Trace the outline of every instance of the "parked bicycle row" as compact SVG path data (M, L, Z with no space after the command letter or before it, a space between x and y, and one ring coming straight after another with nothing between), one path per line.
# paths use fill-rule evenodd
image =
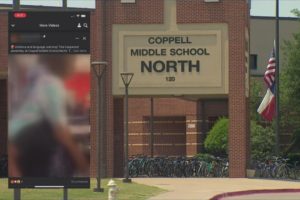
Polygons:
M255 164L255 176L261 178L265 178L286 179L293 179L300 180L300 166L298 161L292 162L288 161L290 160L285 158L279 157L277 157L273 156L275 157L261 161L256 161Z
M135 156L129 160L129 175L132 177L144 176L153 177L228 177L228 172L229 164L227 159L217 157L213 157L209 160L205 160L201 158L174 157L156 157L152 158L145 156Z

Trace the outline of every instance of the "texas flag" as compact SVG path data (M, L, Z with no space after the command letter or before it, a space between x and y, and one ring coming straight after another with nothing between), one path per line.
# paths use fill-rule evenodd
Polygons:
M268 88L263 100L260 105L257 111L265 120L272 121L272 120L275 115L275 76L276 64L275 53L275 49L273 48L271 56L268 63L267 69L264 75L264 80L267 85Z

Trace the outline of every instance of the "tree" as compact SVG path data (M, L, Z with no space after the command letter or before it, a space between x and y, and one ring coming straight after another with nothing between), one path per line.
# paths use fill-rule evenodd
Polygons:
M260 121L261 118L257 111L258 108L262 100L264 93L262 83L254 78L251 78L250 81L250 116L251 120L258 121Z
M288 147L286 151L286 153L300 152L300 129L296 129L293 134L292 142L291 143Z
M270 127L264 127L260 125L253 121L251 121L251 155L252 159L257 160L259 160L264 159L273 155L274 154L275 140L275 135L274 131L275 130Z
M285 41L282 49L283 51L283 66L282 70L280 74L280 107L281 119L280 124L281 128L281 132L294 133L291 145L285 150L287 151L296 150L295 146L300 146L300 140L298 137L300 126L300 22L299 24L299 32L294 34L292 39L288 41ZM296 16L300 17L300 11L296 9L292 11Z
M299 25L299 32L293 35L293 40L285 41L282 49L283 51L283 67L280 76L280 95L281 121L281 125L283 129L288 129L289 127L293 129L300 128L300 22ZM292 11L300 17L300 13L299 10ZM291 131L290 129L286 131Z
M294 9L291 11L295 16L300 17L300 10L298 9Z

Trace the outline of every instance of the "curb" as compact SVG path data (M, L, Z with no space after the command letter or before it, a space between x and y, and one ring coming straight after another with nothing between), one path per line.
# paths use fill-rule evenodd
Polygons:
M264 190L249 190L243 191L231 192L219 194L209 199L212 200L221 200L226 197L230 197L246 195L255 194L260 194L277 193L287 193L296 192L300 192L300 189L268 189Z

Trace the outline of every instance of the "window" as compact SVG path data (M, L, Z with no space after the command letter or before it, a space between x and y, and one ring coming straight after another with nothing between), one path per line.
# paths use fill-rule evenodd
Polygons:
M20 5L25 5L40 6L46 6L57 7L61 7L62 5L62 1L60 0L49 0L51 1L47 0L20 0Z
M0 4L13 4L13 0L0 0Z
M135 3L135 0L121 0L121 3Z
M255 54L251 54L250 57L250 69L253 70L257 70L257 55Z
M219 2L219 0L204 0L204 2L210 3L214 2L212 3L216 2Z
M220 117L218 116L209 116L208 119L208 131L211 130L214 125Z
M96 1L94 0L68 0L67 3L67 7L74 8L82 8L95 9L96 5Z

